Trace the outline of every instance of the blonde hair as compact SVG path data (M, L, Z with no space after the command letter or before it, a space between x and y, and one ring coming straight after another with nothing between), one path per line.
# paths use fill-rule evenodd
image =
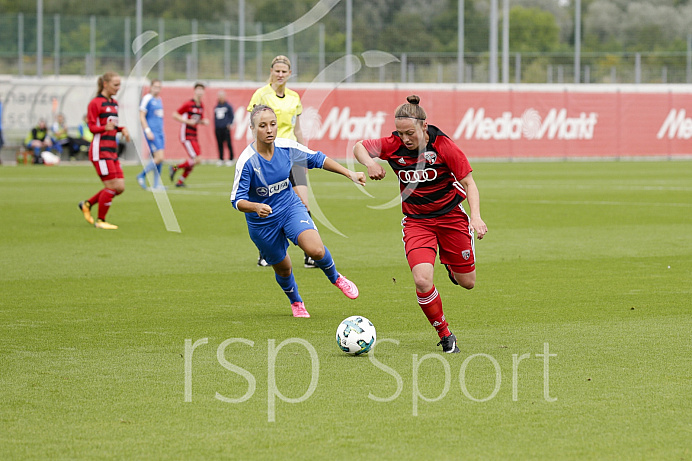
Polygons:
M286 64L289 68L290 71L291 67L291 63L288 57L287 57L283 55L278 55L272 60L270 68L272 68L273 70L274 65L278 63Z
M268 79L267 82L271 84L273 80L273 75L271 71L272 71L275 64L284 64L288 66L290 72L292 67L291 64L290 59L284 55L279 55L274 58L273 59L270 66L270 74Z
M97 96L101 94L104 88L104 83L109 82L115 77L119 76L117 72L111 71L109 71L98 77L97 83L97 87L98 89L96 95Z
M406 98L408 102L401 105L396 109L395 114L395 118L411 118L422 122L426 120L427 116L423 108L419 105L420 101L420 97L416 95L411 95Z

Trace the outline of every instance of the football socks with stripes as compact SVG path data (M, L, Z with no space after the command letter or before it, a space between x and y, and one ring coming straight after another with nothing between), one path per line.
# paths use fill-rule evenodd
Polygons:
M275 279L289 299L291 304L298 302L303 302L299 294L297 284L292 271L288 277L283 277L275 273Z
M315 260L315 264L323 271L328 278L332 284L335 283L339 276L337 271L332 257L327 247L325 245L325 254L323 258L319 260Z
M108 188L104 188L101 192L99 196L98 203L98 219L105 221L106 216L111 206L113 198L117 195L116 191Z
M442 338L450 335L447 322L443 311L441 298L434 285L428 293L422 293L416 292L419 304L430 323L436 330L440 338Z

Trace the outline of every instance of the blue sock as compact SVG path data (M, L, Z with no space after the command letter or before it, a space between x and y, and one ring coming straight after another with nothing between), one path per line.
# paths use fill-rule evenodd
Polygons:
M143 170L140 174L142 177L148 175L146 174L156 169L156 165L153 160L149 160L151 161L145 166Z
M323 258L314 262L325 274L327 276L331 283L335 283L339 275L336 269L335 264L331 255L327 247L325 245L325 254Z
M154 173L154 187L159 187L161 183L160 181L162 165L162 161L161 163L155 164L156 171Z
M288 277L282 277L275 273L276 280L282 289L289 299L291 304L298 302L302 302L302 298L300 296L298 292L298 288L292 271Z

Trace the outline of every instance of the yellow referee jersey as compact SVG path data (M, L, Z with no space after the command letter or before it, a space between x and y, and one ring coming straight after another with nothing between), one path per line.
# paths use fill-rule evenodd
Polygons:
M297 118L302 112L302 106L300 97L295 91L285 88L285 92L284 97L278 97L270 84L269 84L255 91L248 106L247 110L251 112L254 106L258 104L263 104L268 106L273 109L277 117L277 137L296 140L294 129Z

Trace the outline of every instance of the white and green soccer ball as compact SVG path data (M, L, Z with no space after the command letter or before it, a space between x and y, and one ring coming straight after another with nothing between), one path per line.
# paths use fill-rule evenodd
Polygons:
M372 323L366 318L362 316L351 316L342 321L338 327L336 333L336 340L339 347L342 351L351 355L358 355L366 353L372 348L376 340L376 330Z

